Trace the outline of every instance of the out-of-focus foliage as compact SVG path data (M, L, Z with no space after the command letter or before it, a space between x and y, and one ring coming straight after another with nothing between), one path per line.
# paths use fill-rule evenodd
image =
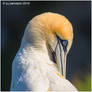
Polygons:
M80 73L83 75L75 75L72 81L73 83L79 91L86 91L90 92L91 90L91 75L87 73L83 72L86 74Z

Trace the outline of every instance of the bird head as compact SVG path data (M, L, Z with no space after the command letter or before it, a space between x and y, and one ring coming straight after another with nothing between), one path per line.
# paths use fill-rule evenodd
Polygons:
M48 54L51 60L56 62L57 64L58 69L61 74L65 77L66 75L66 61L67 55L71 47L73 39L73 29L71 24L67 18L62 15L55 13L47 12L49 13L45 13L38 15L31 20L28 24L25 31L23 39L24 39L23 42L26 43L31 43L32 46L41 50L41 49L45 49L41 46L43 46L43 44L45 44L48 52Z

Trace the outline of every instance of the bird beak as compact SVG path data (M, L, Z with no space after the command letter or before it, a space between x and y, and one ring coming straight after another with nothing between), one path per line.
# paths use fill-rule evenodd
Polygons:
M58 39L58 42L55 50L56 56L56 61L59 72L66 78L66 61L67 55L63 48L62 43L61 44L60 39Z

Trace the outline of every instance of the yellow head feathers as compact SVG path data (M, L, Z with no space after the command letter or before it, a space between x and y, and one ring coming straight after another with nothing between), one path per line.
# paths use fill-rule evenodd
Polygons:
M47 12L49 13L44 13L37 16L33 18L30 22L33 28L34 27L40 29L38 32L39 32L38 35L40 33L43 39L45 39L49 40L49 38L52 38L50 40L53 39L51 40L56 40L54 39L56 33L60 38L64 40L68 40L69 44L68 42L68 48L70 48L72 43L73 37L73 29L71 24L67 18L62 15L54 13L53 13Z
M31 20L27 26L25 31L24 38L24 43L25 41L25 40L29 42L30 40L31 44L36 44L40 45L37 47L41 47L39 46L43 44L40 44L43 42L41 41L46 41L46 44L50 43L51 44L53 45L51 46L55 46L56 42L55 44L56 40L56 35L58 35L62 40L66 40L68 41L67 52L68 52L71 46L73 38L73 29L71 24L68 20L67 18L62 15L56 13L52 13L48 12L49 13L45 13L38 15Z
M61 37L63 38L61 39L72 40L73 36L73 29L71 24L67 18L62 15L54 13L47 12L49 13L44 13L35 17L34 19L38 20L41 24L42 21L42 23L46 29L56 33Z

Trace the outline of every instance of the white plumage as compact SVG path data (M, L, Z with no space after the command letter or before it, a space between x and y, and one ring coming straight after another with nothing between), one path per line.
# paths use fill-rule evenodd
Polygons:
M65 92L63 91L77 92L77 89L66 79L62 76L58 70L57 66L50 58L48 54L48 50L46 44L46 43L43 39L45 38L40 38L40 36L39 34L37 34L36 31L34 31L34 33L32 33L33 31L31 30L35 30L37 30L32 27L33 26L29 21L29 23L25 31L19 51L17 53L12 65L12 78L11 87L11 91L41 91L45 92L50 91L60 91ZM34 38L34 34L35 32L36 34L36 35ZM38 41L35 41L35 39L38 39ZM35 27L36 29L36 25L34 25ZM50 13L45 13L48 14ZM40 30L39 28L38 30ZM38 46L40 47L37 47Z

